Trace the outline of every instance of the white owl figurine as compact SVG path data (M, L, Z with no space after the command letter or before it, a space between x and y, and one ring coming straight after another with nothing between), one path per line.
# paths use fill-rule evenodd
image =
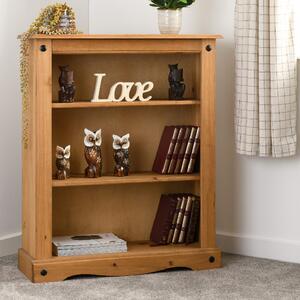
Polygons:
M84 148L85 158L88 164L87 168L85 170L85 176L89 178L93 178L100 177L102 173L102 165L101 146L102 142L101 129L98 130L94 132L88 129L84 129L84 133L85 135L84 140L85 150Z
M130 135L129 133L121 137L117 135L114 134L112 135L113 141L114 158L115 162L114 175L119 177L124 176L128 176L129 174L129 149L130 143L129 139Z
M64 180L70 177L70 162L71 150L71 146L69 145L64 148L59 146L56 147L56 165L57 169L56 174L56 178L59 180Z

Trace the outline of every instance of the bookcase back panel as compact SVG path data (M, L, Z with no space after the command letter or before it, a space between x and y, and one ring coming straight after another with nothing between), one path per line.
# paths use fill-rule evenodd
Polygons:
M162 55L148 54L101 54L99 55L53 55L53 101L57 101L59 87L58 80L60 73L59 66L65 65L69 65L70 69L74 71L74 79L76 87L76 101L89 100L93 98L96 79L93 73L105 73L107 74L102 81L101 93L100 94L101 98L107 98L109 93L110 87L115 83L120 81L127 82L139 82L154 81L154 88L150 93L154 99L168 99L168 91L169 87L168 78L169 71L168 64L179 64L179 68L184 68L184 81L186 85L185 99L195 99L198 94L197 89L196 69L197 67L196 61L198 56L195 54L166 54Z
M152 226L155 216L161 194L166 193L194 192L194 184L190 182L180 183L166 183L112 186L92 187L83 187L54 189L53 194L53 236L66 235L111 232L128 241L138 241L149 240Z
M151 171L153 163L163 130L165 125L198 125L199 121L197 117L199 106L193 106L180 109L174 107L164 107L106 108L84 109L58 110L53 112L53 141L52 145L53 161L53 175L55 172L55 149L56 145L65 146L71 144L71 173L76 174L83 174L87 165L84 156L84 146L83 142L84 134L84 127L93 130L102 129L102 145L103 173L112 173L114 167L112 143L112 134L123 135L130 132L130 146L129 150L130 160L130 168L131 172Z

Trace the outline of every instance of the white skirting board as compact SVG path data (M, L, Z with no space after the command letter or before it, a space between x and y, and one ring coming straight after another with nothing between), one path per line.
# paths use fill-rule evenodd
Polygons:
M281 261L296 263L300 263L300 241L282 239L278 239L262 237L231 233L219 231L217 233L217 244L223 252L255 257L264 258Z
M13 233L15 234L11 234L0 237L0 257L17 253L18 250L21 246L21 233Z

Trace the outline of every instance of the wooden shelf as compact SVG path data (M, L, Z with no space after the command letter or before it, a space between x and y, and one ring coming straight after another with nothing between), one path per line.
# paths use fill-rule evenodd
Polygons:
M113 258L117 255L120 257L132 256L143 255L147 255L172 253L184 253L192 251L199 251L201 248L199 243L195 243L187 245L183 244L179 244L161 245L160 246L156 245L155 246L151 245L149 241L136 241L134 242L128 242L127 244L128 248L128 252L112 253L96 254L77 256L55 256L51 257L55 260L66 261L81 259L86 259L105 258L109 258L109 257Z
M130 184L145 183L170 182L196 181L200 179L200 174L165 175L158 174L151 172L144 172L142 173L135 173L125 177L118 177L110 175L103 176L98 178L86 178L82 175L75 176L70 178L66 180L59 180L53 179L52 184L53 187L59 187L82 186L86 186L109 185Z
M159 106L185 106L196 105L200 104L200 100L151 100L149 101L143 102L139 101L129 102L124 101L120 102L102 102L98 103L87 101L81 101L69 103L63 103L53 102L52 104L52 108L55 109L63 109L86 108L109 107L136 107Z
M61 35L50 35L36 34L32 36L31 35L31 39L46 39L57 40L55 39L64 40L100 40L98 39L106 40L104 39L113 40L148 40L146 39L155 40L165 40L169 39L174 40L182 40L189 39L187 40L210 39L221 39L224 37L219 34L163 34L165 35L159 34L124 34L120 35L116 34L96 34L92 35L88 34L83 34Z

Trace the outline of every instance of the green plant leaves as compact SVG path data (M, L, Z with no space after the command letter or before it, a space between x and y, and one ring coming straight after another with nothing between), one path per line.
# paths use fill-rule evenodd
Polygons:
M160 9L178 9L186 7L191 5L196 0L150 0L150 6L159 8Z

